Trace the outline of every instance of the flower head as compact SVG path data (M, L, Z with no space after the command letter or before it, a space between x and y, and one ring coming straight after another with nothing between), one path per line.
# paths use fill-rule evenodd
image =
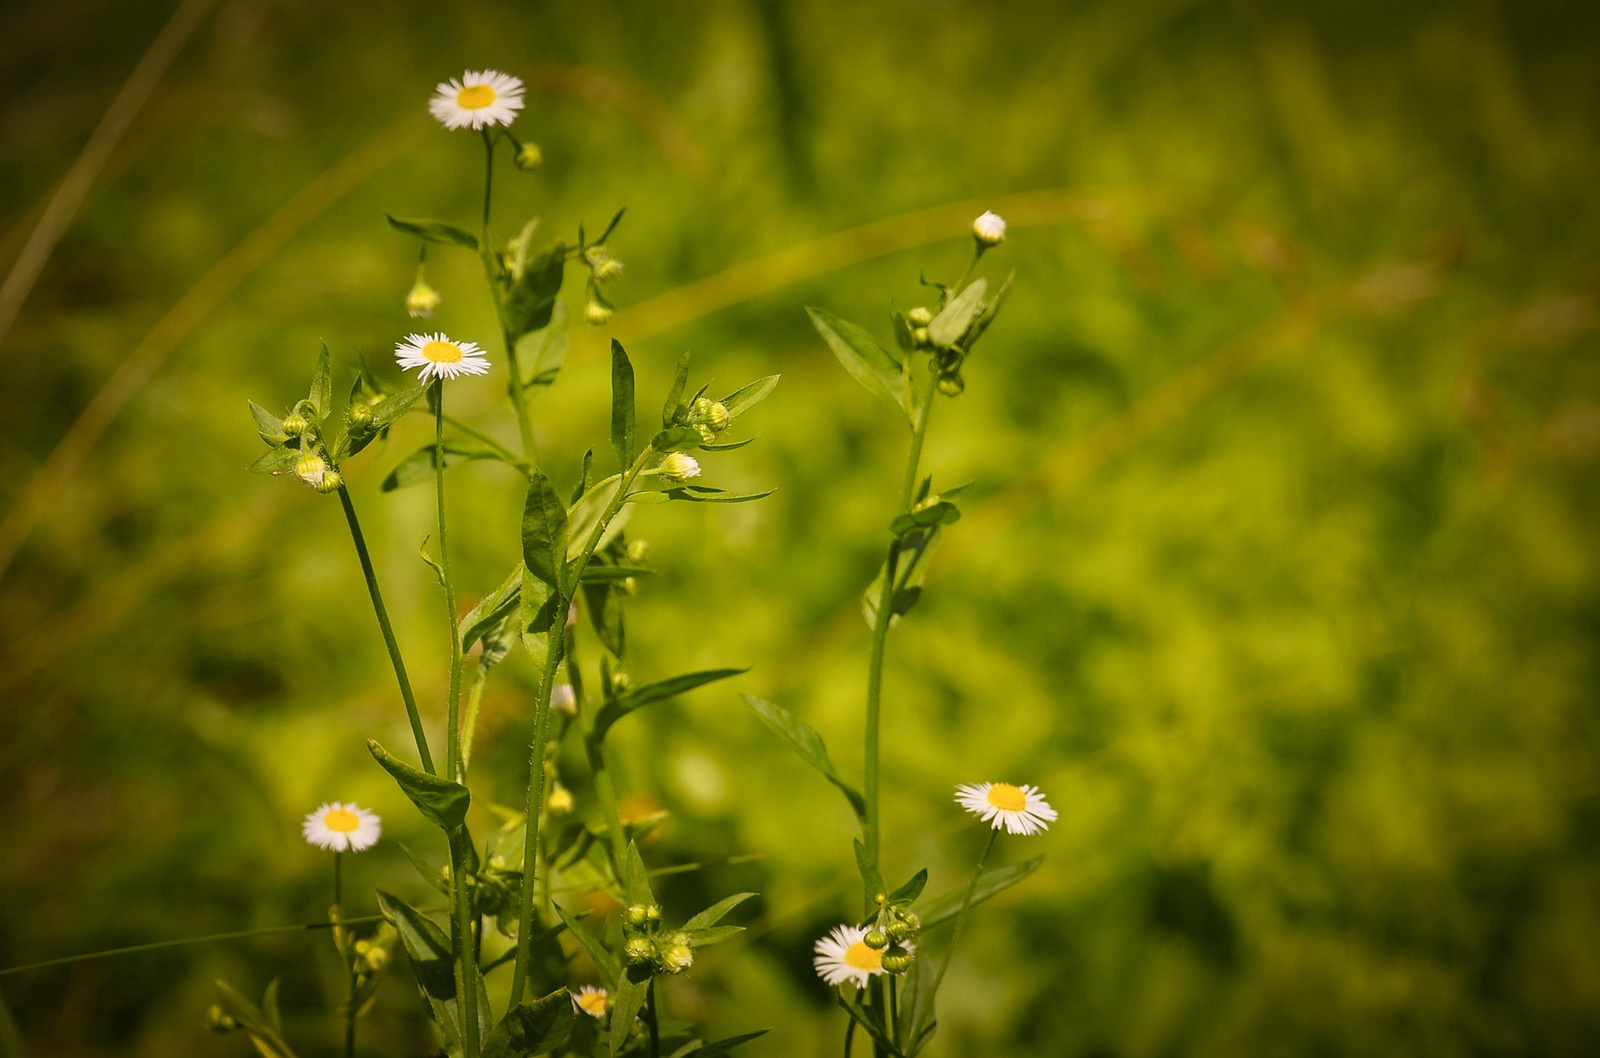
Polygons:
M838 985L850 982L859 988L865 988L871 976L883 973L882 952L867 945L864 941L868 931L865 927L839 925L814 944L814 966L819 976L830 985Z
M440 83L428 106L432 115L449 130L467 127L477 130L492 125L509 125L523 106L523 82L497 70L466 71L462 78Z
M602 1019L611 1005L611 997L606 989L593 985L586 985L573 995L573 1003L578 1010L596 1019Z
M1030 785L1017 786L1007 783L981 783L958 786L955 800L967 810L999 830L1003 826L1012 834L1030 835L1041 832L1057 818L1057 812L1049 806L1037 787Z
M699 476L701 472L700 464L693 457L681 452L672 452L664 459L657 469L661 477L673 482L684 482Z
M295 474L306 484L314 488L320 487L329 469L327 464L320 456L313 452L308 452L299 458L295 466Z
M433 378L455 378L463 374L478 375L486 373L490 366L485 353L473 342L455 342L442 333L428 334L411 334L395 346L397 362L403 369L420 368L419 381L426 385Z
M1005 240L1007 226L1004 219L991 211L986 211L973 221L971 228L974 238L985 248L997 245Z
M338 852L351 851L363 851L376 843L381 833L381 821L378 816L352 803L331 802L323 804L315 811L306 816L302 826L302 833L307 842L321 848Z
M417 318L426 318L431 317L441 301L440 295L419 276L405 300L405 306L410 316Z

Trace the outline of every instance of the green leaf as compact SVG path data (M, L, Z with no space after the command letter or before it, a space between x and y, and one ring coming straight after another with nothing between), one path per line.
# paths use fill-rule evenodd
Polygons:
M620 973L619 965L614 957L608 952L600 941L578 924L577 920L558 903L552 903L556 911L569 932L579 943L595 963L603 983L608 989L615 990Z
M693 929L685 928L691 947L697 949L716 944L729 939L745 930L744 926L718 926Z
M566 309L564 303L558 297L554 304L550 320L546 325L523 336L517 344L518 363L527 367L531 373L524 385L530 388L548 387L553 384L562 369L569 344L569 333L566 323Z
M965 334L969 325L980 308L987 288L986 279L977 278L946 304L929 325L929 338L936 347L944 348L953 344Z
M754 438L747 438L736 442L704 443L700 446L702 450L716 452L731 451L743 448L754 442Z
M261 1058L295 1058L294 1052L281 1036L281 1019L272 1016L276 1011L276 980L268 986L267 995L273 1001L267 1004L273 1009L265 1011L221 979L213 981L218 993L219 1003L247 1034Z
M931 554L940 537L939 527L934 526L914 530L899 538L893 546L892 559L894 574L894 585L890 600L890 623L891 627L919 601ZM884 578L892 563L887 561L861 597L863 615L869 627L875 627Z
M665 490L665 494L675 500L691 502L740 503L762 499L773 494L774 490L770 489L762 492L739 494L707 486L684 485Z
M635 841L629 841L623 865L623 890L626 901L630 905L648 906L654 903L654 896L649 884L647 871Z
M625 212L626 206L618 210L613 216L607 226L599 237L589 244L591 246L599 246L604 244L617 227Z
M903 536L914 530L939 525L952 524L960 519L960 511L954 504L946 500L941 500L933 504L896 517L890 524L889 528L891 533L897 536Z
M542 670L553 640L564 629L564 615L558 617L555 611L561 599L548 584L532 574L524 566L522 571L519 610L519 627L523 642L533 660L536 669Z
M887 351L865 330L822 309L808 308L808 313L814 326L847 371L865 387L896 409L910 422L904 375L900 362Z
M645 998L651 976L648 972L636 967L620 975L617 986L614 990L608 1032L611 1056L622 1055L622 1050Z
M865 820L866 808L862 795L839 777L832 763L822 737L812 728L783 707L751 695L743 695L744 700L768 728L782 738L796 754L818 771L844 794L858 818Z
M974 907L1022 880L1037 870L1043 861L1043 857L1037 857L1022 863L986 870L979 878L970 904ZM922 928L927 929L954 918L960 909L965 889L965 885L961 889L930 900L919 912Z
M445 829L451 829L463 824L470 801L468 789L462 784L440 778L414 768L390 754L376 740L368 739L368 748L380 765L393 776L405 794L428 819Z
M735 419L764 399L773 391L780 379L780 375L774 374L759 379L737 390L723 398L721 402L727 409L730 421Z
M558 241L548 249L531 260L520 276L509 285L501 304L502 319L509 333L515 338L547 326L551 323L563 281L566 252L565 244Z
M592 626L605 648L615 657L622 658L625 649L626 639L625 613L621 591L606 582L583 584L583 591ZM587 581L590 571L598 569L611 569L617 567L597 567L592 564L585 568L584 580Z
M568 521L567 508L547 476L539 469L530 473L522 526L523 563L532 574L551 587L559 590L565 569L568 540Z
M934 984L935 972L930 958L914 959L911 969L902 979L899 1016L899 1027L907 1055L914 1055L931 1039L935 1028L934 1015Z
M326 419L331 409L332 396L331 373L331 359L327 345L323 342L307 398L313 409L318 422Z
M603 739L610 726L626 714L644 706L672 698L709 683L745 673L747 668L729 668L703 671L682 675L636 688L605 703L596 713L590 738L597 742Z
M440 870L417 854L402 842L397 842L402 852L417 871L430 886L445 895L449 894L449 881Z
M478 240L475 235L458 227L440 221L400 219L386 213L387 222L398 231L432 243L459 245L475 251L479 248Z
M887 888L877 866L871 860L863 843L858 839L852 839L858 870L862 878L866 895L866 904L869 914L876 905L877 896L887 896Z
M385 396L372 405L372 425L374 430L380 430L391 425L407 413L412 407L427 391L427 387L416 387Z
M737 1035L677 1052L672 1058L717 1058L746 1043L761 1037L771 1030L763 1029Z
M964 340L964 345L970 348L986 331L1003 305L1013 285L1015 274L1013 269L993 299L987 303L969 329Z
M298 449L286 447L274 447L258 457L247 468L251 473L281 475L292 471L302 455Z
M663 454L679 451L689 451L701 446L701 437L693 428L677 427L661 431L652 439L651 446L654 450Z
M459 623L463 654L470 650L473 644L496 627L519 606L523 571L524 567L520 563L510 573L495 592L483 597Z
M574 1023L574 1010L571 995L564 987L545 996L511 1008L485 1041L482 1053L483 1058L521 1058L550 1052L566 1043Z
M910 880L889 894L891 903L907 905L916 900L925 887L928 877L928 869L922 868Z
M681 399L686 387L690 363L690 352L684 352L678 361L674 381L663 406L662 425L664 429L668 429L681 422L680 416L685 407Z
M289 439L283 428L282 420L268 412L263 408L252 401L247 401L250 411L255 422L260 438L269 445L281 445Z
M611 345L612 412L611 417L611 442L621 471L626 471L635 460L635 384L633 368L621 343L613 339Z
M591 562L585 569L580 579L584 583L609 583L634 577L654 575L656 571L649 568L617 565L600 565Z
M460 1054L462 1047L462 1023L458 1000L451 943L447 934L433 921L389 893L379 890L376 895L380 911L396 932L412 966L413 974L431 1009L447 1053ZM488 1016L488 1000L480 978L479 1005L480 1036Z
M380 484L380 490L387 492L419 484L430 482L434 479L436 462L436 446L432 442L409 455L388 474ZM478 443L459 439L446 439L444 446L444 464L446 468L465 462L484 460L504 461L500 453Z
M684 925L685 930L708 928L715 925L732 910L744 902L756 896L754 892L744 892L727 897L689 919Z

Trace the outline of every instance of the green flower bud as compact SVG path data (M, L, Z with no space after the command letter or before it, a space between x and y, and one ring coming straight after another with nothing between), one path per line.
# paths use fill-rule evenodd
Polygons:
M405 307L409 315L416 318L430 318L441 302L441 296L419 275L405 300Z
M913 308L906 313L907 318L914 328L925 328L932 322L934 315L928 307L918 306Z
M916 327L912 332L912 339L914 344L920 348L927 348L931 343L931 339L930 332L926 326Z
M914 911L907 909L902 909L897 912L900 918L914 933L920 930L920 917Z
M330 494L337 491L342 486L342 476L336 469L329 469L315 486L318 492L324 494Z
M301 456L295 467L295 473L306 485L316 488L320 486L329 471L328 465L321 457L314 453L309 452Z
M385 948L378 946L372 946L365 954L364 959L366 970L372 974L381 973L386 967L390 958L390 954Z
M367 432L370 428L373 421L373 406L366 403L354 403L346 409L346 420L353 432Z
M886 930L888 938L898 944L908 939L912 932L907 923L897 918L889 923Z
M890 938L882 930L874 929L867 932L863 938L863 943L869 948L880 951L887 947Z
M532 171L540 167L542 163L542 151L537 144L530 142L521 144L514 158L514 163L519 170L526 171Z
M892 948L882 956L881 965L883 970L887 973L897 975L909 970L914 961L914 956L907 950L900 948Z
M627 673L623 671L618 671L612 675L611 686L614 694L619 694L628 690L631 686L631 676Z
M662 918L661 908L653 904L646 907L646 917L650 924L659 924Z
M285 434L291 437L300 437L308 427L310 423L296 410L284 419L282 425Z
M673 945L664 951L662 957L662 964L664 969L673 974L682 973L692 966L694 959L692 948L687 945Z
M646 905L630 905L625 912L625 920L627 924L635 929L641 929L646 926L648 919L648 909Z
M708 423L696 423L691 425L699 436L702 442L706 444L713 443L716 438L716 432Z
M937 386L940 393L948 397L954 397L964 392L964 382L960 374L943 375L939 380Z
M606 259L597 265L594 270L595 279L602 282L612 280L621 275L624 269L623 263L614 259Z
M654 963L656 958L656 945L646 937L636 937L626 942L624 949L624 958L629 965L642 965Z
M584 314L586 322L594 326L599 326L608 322L614 313L614 310L598 301L591 299L585 307Z
M233 1031L239 1028L238 1022L218 1004L212 1004L207 1010L205 1016L205 1025L211 1032L224 1033Z
M681 452L673 452L666 456L657 469L660 476L671 482L682 483L699 476L701 472L700 464L693 457Z

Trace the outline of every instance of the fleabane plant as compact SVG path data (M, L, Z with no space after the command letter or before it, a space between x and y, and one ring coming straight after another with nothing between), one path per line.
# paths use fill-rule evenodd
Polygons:
M607 289L623 271L608 244L623 214L619 210L597 237L537 245L532 220L507 242L494 239L491 195L497 155L505 147L517 171L536 169L543 154L508 128L524 108L523 83L508 74L483 69L440 83L428 109L448 131L477 135L484 147L483 208L476 232L449 222L388 217L391 228L417 241L417 274L403 307L413 317L431 317L448 299L426 281L427 252L438 247L476 254L496 310L499 336L440 330L382 336L416 386L393 386L362 362L353 369L342 412L334 412L334 356L323 346L307 394L279 416L252 402L250 409L267 450L251 469L292 479L340 501L410 729L413 747L393 750L369 739L370 753L441 836L444 864L406 851L443 906L422 910L379 888L377 930L358 937L344 900L343 857L379 841L379 820L356 805L330 800L304 820L304 837L334 854L333 935L351 983L340 1013L347 1056L393 945L404 950L445 1054L460 1058L543 1054L712 1056L761 1033L703 1043L687 1024L666 1019L657 982L691 971L698 951L739 931L721 920L753 894L738 893L692 915L676 916L656 901L638 844L662 818L623 819L608 762L608 735L633 712L745 671L720 667L636 684L627 670L625 603L652 571L644 542L626 534L638 508L682 502L738 503L767 495L731 493L714 485L716 457L749 443L735 438L739 420L774 389L775 375L720 395L690 388L690 357L679 359L657 428L640 425L633 364L620 342L610 342L612 396L608 456L585 452L577 479L559 483L542 468L533 442L534 400L558 380L568 346L562 289L573 264L586 271L583 318L602 326L615 311ZM412 412L432 418L433 442L399 459L380 482L383 492L432 482L437 526L422 554L437 576L450 660L445 701L421 702L414 691L345 479L353 460ZM522 519L505 530L519 542L520 560L463 615L459 611L445 499L448 467L470 459L502 463L525 491ZM487 806L493 830L481 845L470 830L472 748L484 689L493 669L520 645L537 671L536 692L524 720L531 734L523 803ZM212 1027L243 1030L263 1055L291 1056L272 987L259 1005L222 984ZM458 388L491 385L502 371L521 450L447 413ZM580 746L594 803L581 804L559 774L560 747L569 740ZM597 889L624 910L597 932L562 905ZM504 973L506 1005L494 1010L486 977Z
M843 1047L848 1056L858 1028L869 1036L876 1057L911 1058L927 1045L935 1033L935 999L971 908L1034 871L1040 859L989 870L986 865L1002 830L1025 837L1043 831L1057 816L1036 786L989 782L956 786L956 802L992 827L975 869L964 887L938 898L923 897L929 871L919 868L897 887L886 883L892 869L883 861L880 816L883 675L889 632L920 600L930 558L944 528L960 519L958 498L965 484L935 490L932 475L921 475L921 454L936 404L964 392L967 363L1001 308L1013 282L1011 276L991 295L987 278L970 278L988 252L1006 242L1007 223L994 212L984 212L971 223L972 254L962 275L952 284L922 281L936 295L931 304L891 313L894 347L882 345L868 330L816 307L807 310L814 328L850 375L885 403L909 434L909 450L896 506L887 524L888 543L884 563L860 600L872 636L864 704L864 775L860 788L839 774L820 735L783 706L747 695L746 700L763 722L843 794L860 822L861 837L852 841L864 892L861 918L835 926L815 943L814 967L822 980L837 989L837 1001L848 1015ZM922 942L923 933L951 921L951 937L936 949Z

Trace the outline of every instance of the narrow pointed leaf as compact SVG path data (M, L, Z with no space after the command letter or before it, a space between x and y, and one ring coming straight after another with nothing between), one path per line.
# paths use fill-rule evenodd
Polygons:
M608 1034L611 1055L620 1055L640 1009L644 1002L650 979L648 972L641 973L638 968L630 968L629 972L622 974L614 991Z
M559 241L529 261L521 275L507 290L501 302L502 321L511 335L519 340L524 334L544 328L551 323L563 281L567 248Z
M808 308L808 313L815 328L848 372L864 386L909 419L904 378L900 363L865 330L822 309Z
M663 454L678 451L689 451L701 446L701 437L693 428L683 427L676 427L659 432L652 440L651 447L656 451Z
M1022 880L1035 871L1043 863L1043 857L1037 857L1022 863L988 870L981 875L975 888L971 903L974 907ZM918 911L923 930L954 918L959 913L965 886L955 891L930 900Z
M283 428L282 420L268 412L263 408L252 401L247 401L249 408L258 430L258 434L264 442L270 445L280 445L289 439Z
M518 564L504 580L496 591L483 597L461 621L459 625L463 652L469 651L476 641L494 628L519 607L524 566Z
M552 484L542 471L535 470L530 474L522 527L523 560L526 568L539 579L553 588L559 589L566 562L568 525L567 509Z
M638 850L637 843L630 840L624 860L623 869L623 891L629 905L648 905L654 903L654 897L648 881L648 873Z
M557 913L569 932L579 943L595 963L604 985L609 989L615 991L620 972L619 964L599 940L578 924L577 920L558 903L553 903Z
M611 345L612 388L611 441L621 471L626 471L635 459L635 382L633 368L622 344L613 338Z
M679 422L679 412L683 409L682 396L687 384L690 362L690 353L686 352L678 360L674 381L663 405L662 424L664 429L670 428Z
M858 839L852 839L858 869L863 881L868 911L875 907L877 896L887 896L887 888L877 866L872 862L863 843Z
M723 398L721 402L727 409L730 421L736 419L770 394L779 382L781 375L773 374L759 379L737 390Z
M762 492L738 494L707 486L685 486L664 490L665 494L675 500L690 502L733 503L743 503L762 499L773 494L774 490L770 489Z
M908 904L916 900L925 887L928 877L928 869L922 868L908 882L893 891L889 895L891 902L899 904Z
M286 447L275 447L265 452L251 463L247 469L252 473L280 475L292 471L301 455L298 449Z
M758 1039L770 1030L762 1029L729 1037L702 1045L686 1051L681 1051L673 1058L717 1058L748 1042Z
M443 828L450 829L462 825L470 802L470 795L466 787L459 783L440 778L414 768L392 755L373 739L368 739L368 748L380 765L394 777L404 793L428 819Z
M815 730L780 705L750 695L743 695L744 700L768 728L784 740L796 754L818 771L842 792L859 818L865 819L866 809L862 795L842 779L835 770L822 737Z
M476 251L479 247L477 237L471 233L453 225L438 221L428 220L411 220L398 218L386 213L387 222L397 230L431 243L459 245Z
M675 677L639 687L606 702L596 714L591 738L597 741L603 739L608 728L623 716L641 707L672 698L709 683L745 673L748 668L730 668L703 671Z
M692 917L684 924L684 928L690 930L714 926L734 908L757 895L751 892L744 892L727 897Z
M326 418L331 409L332 395L331 372L331 358L326 343L322 343L307 399L314 409L316 419L320 421Z
M394 468L380 484L380 489L385 492L433 481L437 459L437 447L431 443L414 452ZM483 460L503 461L501 454L476 442L457 439L446 439L444 446L444 464L446 468L465 462Z

